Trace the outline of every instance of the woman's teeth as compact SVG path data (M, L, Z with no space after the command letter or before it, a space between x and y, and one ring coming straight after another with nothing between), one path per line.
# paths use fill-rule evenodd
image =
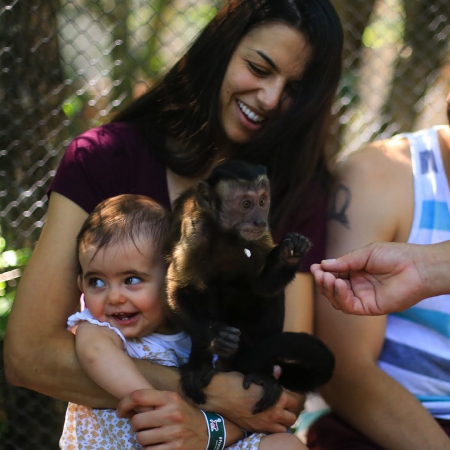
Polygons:
M238 100L237 103L239 107L242 112L249 120L253 122L258 123L262 122L265 118L252 112L245 104Z

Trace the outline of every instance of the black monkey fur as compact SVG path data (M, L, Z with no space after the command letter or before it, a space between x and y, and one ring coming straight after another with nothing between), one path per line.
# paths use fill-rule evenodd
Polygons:
M204 403L206 398L202 389L208 385L217 370L236 370L244 374L244 387L248 388L252 382L262 386L264 393L252 412L257 413L274 404L281 394L281 386L297 392L312 391L329 380L334 368L334 356L320 340L306 333L282 332L285 312L284 289L295 276L298 267L311 245L307 238L297 233L286 233L279 246L274 244L268 226L268 216L270 204L270 186L264 166L255 166L239 161L230 161L216 167L208 179L200 181L197 187L186 191L174 202L172 226L166 248L166 254L169 265L166 286L165 304L169 317L191 336L192 348L189 361L180 367L182 388L196 403ZM272 376L274 364L282 367L282 375L278 381ZM219 361L213 362L213 355L218 355Z

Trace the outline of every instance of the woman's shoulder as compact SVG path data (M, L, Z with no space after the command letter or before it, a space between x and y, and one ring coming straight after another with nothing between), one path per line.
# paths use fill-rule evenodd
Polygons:
M130 147L141 148L145 146L144 139L139 129L136 125L129 123L121 122L104 124L88 130L75 137L65 152L76 151L82 149L85 151L91 151L116 152L118 149Z
M61 166L82 166L86 169L99 170L110 170L114 172L118 170L122 172L128 168L135 170L140 167L154 165L155 159L156 147L164 145L164 137L157 133L146 133L145 137L135 124L121 122L113 122L93 128L82 133L73 139L66 149Z
M137 126L126 123L111 123L88 130L77 137L68 145L48 192L56 191L65 196L89 212L99 203L106 198L125 193L135 193L149 196L166 206L170 204L168 199L165 167L154 154L153 150L155 145L164 145L164 140L157 135L152 143L149 133L145 139Z

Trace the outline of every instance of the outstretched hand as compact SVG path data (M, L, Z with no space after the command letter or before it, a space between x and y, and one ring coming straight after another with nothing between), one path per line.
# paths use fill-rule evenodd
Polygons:
M325 260L320 264L311 265L311 272L313 273L317 290L329 300L335 308L349 314L362 315L380 315L404 310L426 297L424 290L425 283L421 272L418 267L417 246L409 244L391 243L375 243L353 251L335 260Z

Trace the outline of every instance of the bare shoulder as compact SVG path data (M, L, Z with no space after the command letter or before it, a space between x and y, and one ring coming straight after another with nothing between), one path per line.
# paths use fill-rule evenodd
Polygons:
M408 140L401 138L392 138L373 142L341 158L337 163L334 169L334 173L336 182L331 200L330 213L329 232L331 242L335 241L336 247L333 251L334 256L376 240L380 241L405 240L409 233L414 207L414 188L409 145ZM349 236L344 240L344 234ZM337 246L338 240L342 244Z
M338 179L342 178L355 177L365 180L366 183L372 181L378 184L392 181L392 175L395 174L399 175L399 171L406 174L411 173L411 163L409 143L407 139L403 138L392 138L390 139L376 141L367 144L357 150L344 155L337 161L334 172Z

